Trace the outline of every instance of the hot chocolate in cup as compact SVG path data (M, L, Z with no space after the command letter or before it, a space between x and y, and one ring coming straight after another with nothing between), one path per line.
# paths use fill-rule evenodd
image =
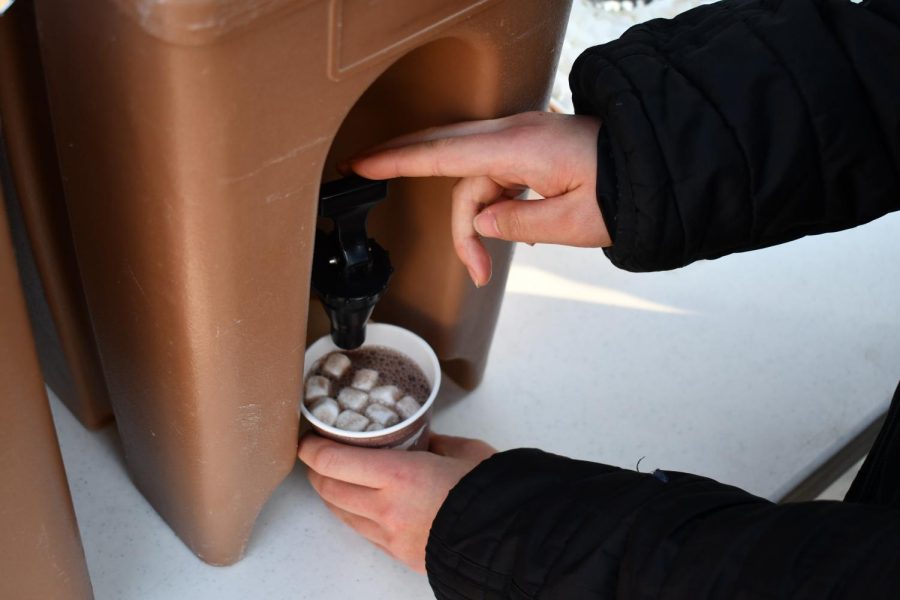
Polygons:
M366 328L366 340L361 349L373 347L384 347L400 353L417 365L430 385L430 393L416 413L395 425L374 431L363 432L347 431L327 424L316 418L301 400L301 410L303 417L319 435L345 444L364 447L421 450L427 450L431 411L441 383L441 371L437 356L432 349L422 338L408 330L397 326L379 323L370 323ZM304 383L322 359L334 352L345 352L333 343L329 334L314 342L306 351L303 377Z

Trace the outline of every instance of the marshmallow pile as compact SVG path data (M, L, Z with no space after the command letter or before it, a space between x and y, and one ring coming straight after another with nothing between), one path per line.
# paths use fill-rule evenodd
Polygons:
M359 432L377 431L394 425L413 416L422 407L418 401L394 385L379 385L380 374L373 369L361 368L352 373L351 384L336 391L338 383L353 367L349 357L339 352L334 352L326 357L318 371L323 374L310 375L306 382L304 402L314 417L323 423L346 431Z

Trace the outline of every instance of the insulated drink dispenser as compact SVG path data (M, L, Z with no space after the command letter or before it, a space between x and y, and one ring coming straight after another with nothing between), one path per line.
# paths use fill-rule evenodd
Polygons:
M25 293L42 370L47 384L86 427L95 428L110 422L112 414L79 274L63 193L47 101L32 0L18 0L0 18L0 117L5 123L4 146L10 171L10 184L17 190L14 199L22 213L22 222L12 223L26 242L17 248L18 252L33 255L34 272L25 274Z
M226 565L240 559L261 506L295 463L303 354L308 341L328 332L329 320L320 306L310 306L311 274L321 184L338 179L337 162L391 136L466 119L490 118L545 107L570 6L567 0L113 0L36 0L35 4L57 149L77 257L111 400L130 472L137 486L191 549L207 562ZM387 199L371 210L367 231L389 251L394 273L373 318L415 330L434 347L448 376L469 389L481 380L512 252L509 244L493 243L494 283L477 291L454 255L449 229L451 180L392 181Z
M86 600L92 596L85 560L50 411L39 368L20 284L6 213L3 189L0 187L0 425L4 434L0 438L0 495L3 499L0 514L0 598L26 598Z

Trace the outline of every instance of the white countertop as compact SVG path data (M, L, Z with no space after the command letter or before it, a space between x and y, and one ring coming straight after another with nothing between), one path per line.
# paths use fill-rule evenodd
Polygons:
M641 470L660 468L701 473L774 499L784 493L886 408L900 371L900 213L861 228L660 274L635 275L615 270L598 250L519 246L484 385L466 397L450 385L443 392L434 427L441 432L485 438L502 449L528 446L632 468L642 456ZM54 398L52 402L96 599L366 599L417 600L432 597L425 578L397 565L330 515L314 494L298 466L267 504L257 524L246 558L234 567L209 567L194 557L147 504L127 478L114 429L87 433Z

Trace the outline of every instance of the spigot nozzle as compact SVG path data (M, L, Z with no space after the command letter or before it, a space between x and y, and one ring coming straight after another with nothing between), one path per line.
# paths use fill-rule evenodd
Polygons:
M365 340L365 326L375 306L382 296L393 271L387 252L367 236L366 225L369 210L386 197L387 183L354 176L324 184L320 191L319 216L330 218L334 224L334 230L329 233L317 231L313 263L312 286L322 301L331 323L331 336L336 345L345 349L358 348Z

